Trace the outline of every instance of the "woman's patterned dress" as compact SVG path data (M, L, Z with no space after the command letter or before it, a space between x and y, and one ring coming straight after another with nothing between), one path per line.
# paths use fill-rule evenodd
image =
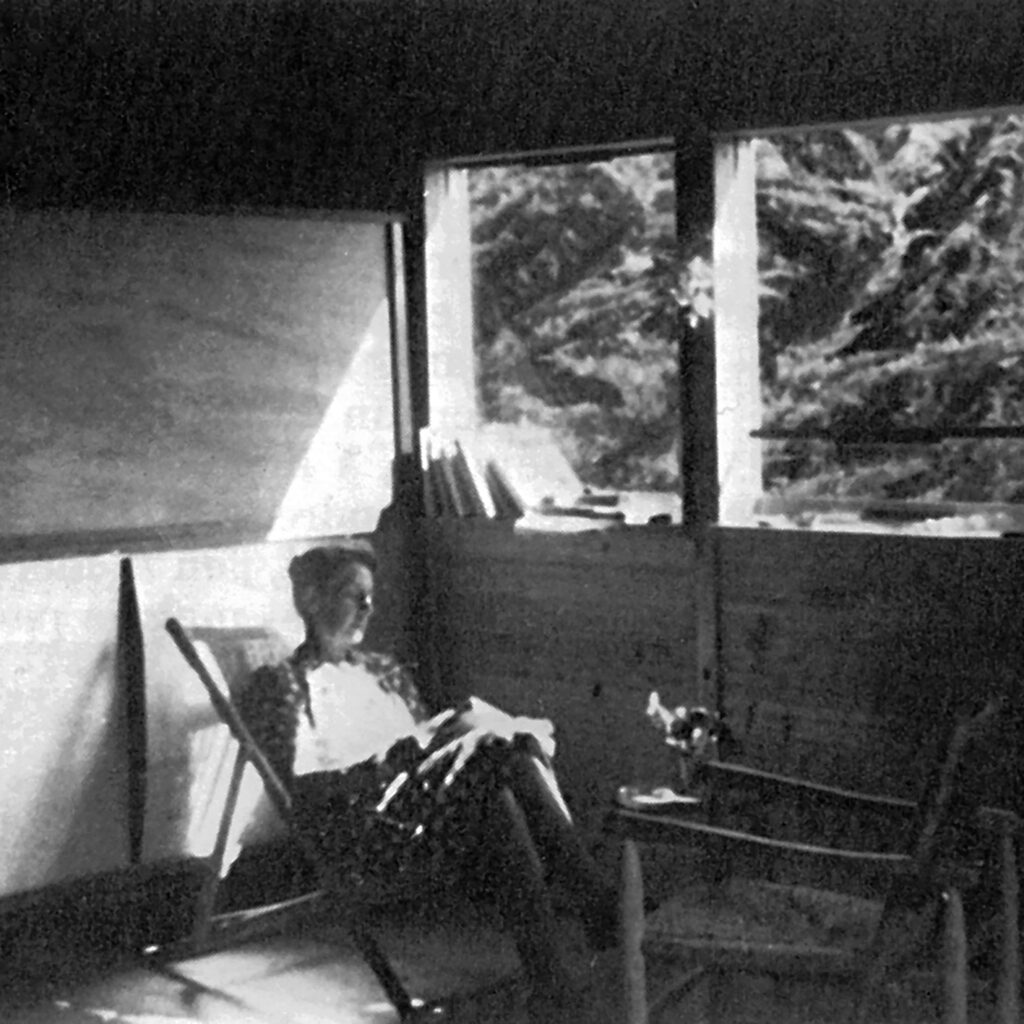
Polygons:
M316 729L309 684L301 663L294 659L258 669L234 701L250 732L293 797L293 826L314 843L320 859L355 882L391 886L397 881L450 875L457 862L472 854L486 837L486 806L506 777L510 744L494 742L478 750L449 787L441 786L448 765L441 765L423 776L416 776L416 768L433 748L445 741L444 729L426 753L412 737L397 740L381 763L371 758L343 771L320 771L296 775L294 769L301 716ZM408 670L387 655L353 652L349 662L371 675L382 690L400 697L417 723L430 717ZM384 811L378 808L386 794L391 796Z

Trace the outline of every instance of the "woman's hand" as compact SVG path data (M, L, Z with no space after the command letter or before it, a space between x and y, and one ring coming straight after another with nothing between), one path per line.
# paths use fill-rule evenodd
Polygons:
M471 698L468 706L457 718L457 726L465 730L429 755L417 769L418 774L426 774L440 764L450 759L451 763L443 784L448 787L480 747L498 740L511 742L523 736L532 737L544 758L553 758L555 748L554 725L549 720L510 715L478 698ZM432 736L441 725L448 725L457 713L450 711L431 719L425 726L440 722L431 731Z
M457 709L448 709L419 724L413 737L418 743L421 749L425 751L433 741L438 732L458 715Z

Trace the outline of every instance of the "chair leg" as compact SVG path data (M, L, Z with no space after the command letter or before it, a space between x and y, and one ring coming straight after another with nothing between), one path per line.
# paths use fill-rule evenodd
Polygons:
M956 887L950 887L946 894L944 941L943 981L945 1000L943 1024L967 1024L967 997L968 957L964 911L961 893Z
M648 1024L648 1015L645 965L642 947L644 931L644 901L642 871L638 846L633 840L627 839L622 843L621 864L621 905L623 976L625 995L625 1024Z
M408 1020L416 1015L418 1008L394 970L380 945L365 927L358 923L352 927L350 933L356 946L379 981L387 997L397 1011L402 1022Z
M505 884L495 889L501 911L513 935L520 958L529 977L535 995L564 996L574 983L571 970L564 956L555 913L544 877L544 869L523 810L513 792L507 787L502 787L493 803L491 823L492 835L501 837L497 869L501 872Z
M997 1021L1001 1024L1017 1024L1020 1018L1020 983L1021 979L1019 921L1019 878L1014 835L1007 829L1000 837L1001 844L1000 859L1002 905L1001 909L1003 937L997 1005Z
M192 938L193 947L198 950L205 946L210 936L213 913L219 888L227 843L247 762L245 752L239 749L236 755L213 850L207 860L208 872L198 896Z
M883 983L890 974L894 963L898 956L899 944L897 934L904 911L899 900L890 899L885 902L868 957L864 974L860 982L850 1021L854 1024L866 1024L874 1019L875 1007L880 998Z

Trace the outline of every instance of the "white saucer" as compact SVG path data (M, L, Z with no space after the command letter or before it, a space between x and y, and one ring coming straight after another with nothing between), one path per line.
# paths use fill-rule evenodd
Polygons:
M668 787L658 787L647 789L635 786L621 786L616 793L616 800L619 805L631 810L654 810L692 808L700 805L701 801L698 797L678 793Z

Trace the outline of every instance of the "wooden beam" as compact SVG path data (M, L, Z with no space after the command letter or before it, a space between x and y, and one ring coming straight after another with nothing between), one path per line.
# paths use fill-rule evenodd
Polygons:
M398 524L400 540L400 561L405 581L402 589L404 633L408 636L407 651L418 666L417 682L429 703L440 690L441 669L436 646L437 629L434 597L429 579L424 522L424 480L420 455L421 432L431 421L426 259L427 213L424 194L426 167L421 165L416 181L408 183L403 235L406 318L408 354L410 425L414 438L415 465L408 469L410 480L415 481L404 506L405 515Z
M410 196L405 214L403 236L403 251L408 341L409 381L412 429L416 433L430 422L429 391L427 295L425 263L426 215L422 192L424 180L421 172L414 195Z
M718 452L716 410L715 338L712 310L700 308L695 304L681 310L677 322L680 368L681 448L681 478L684 528L693 539L718 521ZM675 160L676 223L677 238L683 262L700 254L715 217L714 178L714 144L709 134L699 126L686 125L680 131Z
M719 627L719 595L717 545L713 529L719 520L720 510L715 321L711 309L703 309L696 303L680 311L678 319L681 399L681 480L684 532L695 543L693 609L696 632L694 679L687 681L702 703L721 709L722 697L718 675ZM714 142L701 125L687 125L681 131L676 156L675 174L678 242L683 259L699 251L715 217Z
M391 341L392 396L394 431L393 490L392 498L395 509L404 520L421 514L423 496L419 452L419 431L416 425L416 413L412 377L412 363L409 306L405 265L405 234L402 223L396 221L386 225L386 263L388 278L387 286Z

